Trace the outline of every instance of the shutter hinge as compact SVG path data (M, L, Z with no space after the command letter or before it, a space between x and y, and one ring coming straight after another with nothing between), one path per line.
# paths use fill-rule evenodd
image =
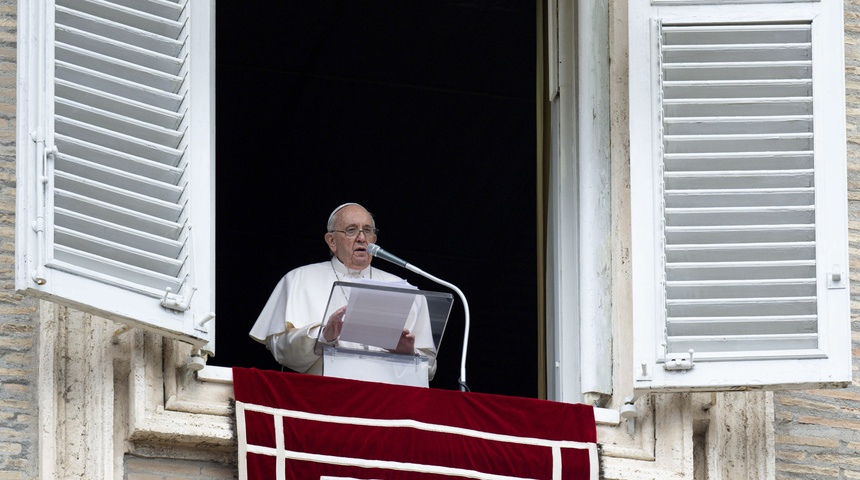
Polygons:
M45 221L48 192L48 158L52 156L55 160L59 150L56 145L47 146L44 129L40 127L30 132L30 136L33 142L37 144L36 167L36 194L35 217L32 223L31 227L35 234L35 256L34 261L35 267L31 273L31 279L37 285L41 286L47 283L44 267L44 260L47 256L47 241L45 237Z
M694 364L693 357L695 350L691 349L685 353L671 353L667 355L664 365L664 369L669 371L690 370L693 368Z
M161 302L161 305L165 308L181 312L189 310L192 298L197 289L196 287L192 287L190 292L187 298L181 297L171 296L172 288L167 287Z

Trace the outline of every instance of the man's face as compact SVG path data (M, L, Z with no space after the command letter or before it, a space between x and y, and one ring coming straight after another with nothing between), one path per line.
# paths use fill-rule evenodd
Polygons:
M354 270L361 270L370 265L372 257L367 251L367 244L375 240L375 238L369 239L362 231L352 238L349 238L342 232L350 227L355 227L360 230L374 227L373 220L370 214L363 207L356 205L351 205L341 209L335 216L334 228L335 232L328 232L325 236L326 241L333 254L347 267Z

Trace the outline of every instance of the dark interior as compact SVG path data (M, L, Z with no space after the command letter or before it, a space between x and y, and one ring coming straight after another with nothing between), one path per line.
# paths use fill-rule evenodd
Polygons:
M326 219L333 208L346 201L360 202L376 216L380 246L431 274L457 285L468 298L472 321L466 376L471 391L529 397L538 397L538 346L536 220L536 12L534 2L478 0L416 2L397 0L352 1L312 0L304 1L217 2L217 354L209 364L280 369L265 347L248 338L248 332L277 282L290 269L329 258L323 239ZM434 388L457 389L463 333L463 306L457 298L441 348ZM377 258L372 265L408 279L419 288L444 291L448 289Z

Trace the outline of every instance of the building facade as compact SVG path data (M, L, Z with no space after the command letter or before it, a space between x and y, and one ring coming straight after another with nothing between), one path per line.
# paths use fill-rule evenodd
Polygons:
M199 349L186 342L22 294L15 287L16 203L18 140L16 133L20 87L17 70L21 67L19 25L22 2L0 1L0 134L0 204L3 210L3 289L0 298L0 396L0 479L53 478L199 479L236 478L236 443L230 403L232 391L228 370L208 367L198 371L188 359ZM851 347L853 381L845 388L802 390L695 391L633 395L633 370L625 355L615 355L612 364L612 394L583 397L598 402L598 440L602 445L601 467L605 479L687 478L691 479L860 478L860 324L856 309L856 286L852 286ZM627 60L631 50L628 25L629 1L607 3L609 44L604 61L608 75L609 180L614 193L611 205L611 308L608 312L615 346L633 345L631 249L630 71ZM857 225L860 160L857 98L860 31L860 2L844 1L845 84L846 88L850 278L857 283ZM572 22L575 16L558 15L559 22Z

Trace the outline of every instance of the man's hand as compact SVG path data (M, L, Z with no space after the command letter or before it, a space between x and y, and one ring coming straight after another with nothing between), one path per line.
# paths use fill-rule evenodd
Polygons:
M409 330L404 328L402 332L396 348L393 353L413 355L414 351L415 336L411 334Z
M328 342L332 342L338 338L341 332L343 325L343 319L345 314L346 306L344 306L334 312L329 318L324 329L323 334L324 339Z

